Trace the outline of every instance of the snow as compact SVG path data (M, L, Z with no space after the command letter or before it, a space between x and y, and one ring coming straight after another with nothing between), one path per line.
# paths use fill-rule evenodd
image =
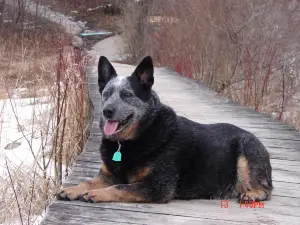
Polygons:
M53 128L51 126L54 121L51 112L53 112L53 104L50 98L46 96L37 98L20 98L19 94L24 92L25 90L21 89L15 91L11 98L0 100L0 180L8 179L8 174L6 164L9 168L10 172L18 170L27 173L29 172L28 176L32 176L34 169L33 169L37 161L42 166L42 145L45 153L50 150L52 143L51 137ZM52 160L47 171L48 176L54 177L54 164ZM37 215L34 224L39 224L43 217L43 213L42 215ZM20 224L19 220L17 219L12 224ZM42 173L41 169L35 171ZM46 158L47 162L50 158ZM47 127L48 123L51 125ZM63 166L63 172L65 169Z
M51 128L47 129L48 121L51 125L52 120L50 112L52 111L52 107L50 99L47 97L41 97L39 98L30 98L20 99L16 98L0 100L0 178L5 178L5 174L7 174L6 163L7 160L10 168L16 168L24 165L28 166L32 166L36 160L41 161L42 145L45 145L45 152L51 148Z
M112 4L109 4L105 5L101 5L97 7L93 8L88 8L87 11L89 12L94 11L100 8L104 8L108 6L109 8L111 5Z
M64 27L65 31L73 35L77 35L78 34L83 30L85 29L85 23L83 22L78 21L76 22L71 18L70 17L60 13L52 10L47 6L42 5L38 4L32 0L25 0L23 4L26 6L26 10L27 12L33 14L31 15L36 15L36 11L38 11L38 16L46 19L57 24L63 25L61 26ZM18 1L16 0L6 0L6 4L16 7L18 6Z
M53 107L53 101L47 96L35 98L19 98L18 94L13 94L14 98L0 100L0 181L5 179L8 180L8 174L6 164L11 172L17 170L26 173L31 173L27 176L32 176L37 161L42 166L42 145L45 153L50 150L52 145L52 134L54 118L52 117ZM54 176L54 162L51 161L46 171L47 175L53 178ZM43 218L45 211L42 214L33 216L35 225L39 224ZM12 224L20 224L20 222L17 218ZM18 90L14 93L23 93L24 89ZM42 171L38 169L37 172L42 174ZM62 170L65 171L65 166L62 166ZM50 157L46 157L47 163ZM51 126L47 127L48 123Z

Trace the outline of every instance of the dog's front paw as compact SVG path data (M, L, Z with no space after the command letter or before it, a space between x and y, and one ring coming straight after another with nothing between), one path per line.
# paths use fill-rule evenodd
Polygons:
M76 200L80 198L82 194L85 190L79 186L71 186L73 187L62 188L57 195L56 194L57 199L62 200L68 200L66 201Z
M104 201L103 191L100 189L96 189L98 190L91 190L82 194L79 199L80 200L86 202L96 203L99 202Z

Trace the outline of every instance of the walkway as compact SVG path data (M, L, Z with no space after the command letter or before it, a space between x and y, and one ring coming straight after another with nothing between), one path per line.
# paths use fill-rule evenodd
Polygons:
M250 131L259 137L270 153L273 170L274 191L272 200L264 203L264 208L243 208L234 200L228 200L228 208L221 208L220 200L208 200L174 201L168 204L140 204L118 203L95 204L76 201L68 202L55 200L49 207L42 225L69 224L147 224L156 225L161 224L165 225L170 224L220 224L224 225L241 224L300 224L300 133L291 127L251 110L240 106L220 96L215 92L192 80L179 76L166 68L156 68L155 73L155 81L154 88L160 96L163 102L173 107L179 115L183 115L189 118L202 123L212 123L223 122L232 123ZM81 181L91 179L97 172L101 162L98 149L101 136L98 126L100 107L99 102L100 96L98 92L96 66L89 68L89 94L94 106L94 120L91 130L91 134L84 151L78 158L71 174L64 184L65 186L77 184ZM122 64L113 64L120 75L130 75L134 67Z

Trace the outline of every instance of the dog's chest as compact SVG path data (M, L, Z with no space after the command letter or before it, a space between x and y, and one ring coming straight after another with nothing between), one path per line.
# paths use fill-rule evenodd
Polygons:
M144 171L139 168L135 167L137 168L130 167L121 163L113 163L112 166L112 171L113 175L117 177L122 183L134 183L141 179L142 176L148 172L146 170Z
M121 162L111 162L111 167L110 169L114 176L115 176L120 179L124 177L126 175L127 171L126 166Z
M144 149L136 146L122 146L119 150L121 154L121 161L114 161L114 155L116 151L115 148L111 148L104 152L105 164L109 167L109 171L122 183L134 183L140 180L149 173L149 168L146 166L149 164L147 159L142 154L140 149Z

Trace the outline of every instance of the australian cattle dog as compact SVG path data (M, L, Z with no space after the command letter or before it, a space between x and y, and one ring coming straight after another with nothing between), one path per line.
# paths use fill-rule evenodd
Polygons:
M166 203L173 199L218 199L237 198L239 202L269 200L273 189L271 176L272 170L268 152L261 142L252 134L236 126L224 123L214 124L199 124L181 116L177 116L172 108L162 103L157 95L152 89L154 82L154 69L152 59L149 55L143 59L131 75L124 77L118 76L116 71L106 57L100 56L98 67L98 83L102 101L100 128L103 134L102 140L99 144L102 161L99 173L91 180L72 187L63 188L57 195L58 199L65 200L79 200L93 202L139 202Z

